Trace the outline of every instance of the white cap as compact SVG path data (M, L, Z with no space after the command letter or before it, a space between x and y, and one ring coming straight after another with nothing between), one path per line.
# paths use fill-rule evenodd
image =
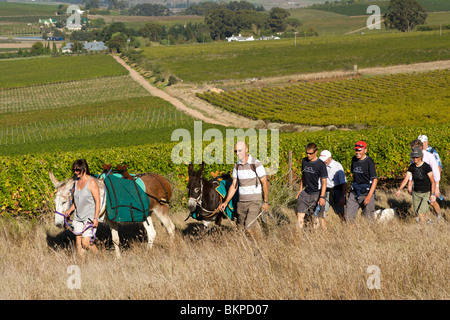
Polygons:
M422 142L426 142L428 141L428 137L425 135L419 135L417 139L421 141Z
M326 150L323 150L320 154L319 159L323 161L324 163L329 157L330 159L331 155L330 151Z

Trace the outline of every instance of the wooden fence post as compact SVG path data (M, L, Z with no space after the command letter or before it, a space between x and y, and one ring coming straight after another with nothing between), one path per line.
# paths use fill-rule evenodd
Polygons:
M288 167L289 181L289 185L292 185L293 181L292 163L292 150L289 150L288 153Z

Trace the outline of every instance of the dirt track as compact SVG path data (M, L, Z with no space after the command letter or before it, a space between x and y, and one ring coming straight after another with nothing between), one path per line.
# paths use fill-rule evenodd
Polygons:
M220 90L211 85L179 84L168 87L164 91L153 86L143 77L117 56L113 57L130 71L130 75L153 95L161 98L171 103L179 110L195 118L205 122L227 126L246 128L252 128L262 124L256 121L243 117L237 115L215 107L204 101L196 97L195 93L211 90ZM220 86L231 89L239 85L239 88L254 88L267 86L288 85L296 82L311 81L327 81L350 77L358 75L377 75L416 72L425 72L435 70L450 69L450 60L444 61L439 61L406 65L400 65L388 67L380 67L361 69L354 71L344 71L324 72L305 74L298 74L287 76L256 79L252 79L245 81L240 80L239 82L231 81Z

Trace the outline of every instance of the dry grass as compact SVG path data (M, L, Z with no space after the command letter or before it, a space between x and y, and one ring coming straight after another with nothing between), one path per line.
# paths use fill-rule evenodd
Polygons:
M427 225L416 224L413 219L404 221L398 220L388 224L369 224L360 218L354 228L343 225L333 213L328 217L328 231L314 230L298 231L295 226L293 212L285 207L274 214L278 219L268 220L267 232L256 241L240 234L229 221L222 227L200 237L193 219L184 222L187 212L179 212L172 215L178 231L175 240L170 244L166 231L159 222L154 223L158 233L153 250L148 250L142 229L133 224L123 225L121 235L123 240L122 259L116 260L113 250L109 250L110 236L107 229L99 229L97 242L102 250L98 256L90 254L82 264L75 255L72 234L52 226L52 213L37 223L0 219L0 299L220 299L267 299L271 300L286 299L449 299L449 223L444 221ZM81 273L81 289L67 288L68 269L72 265L79 266ZM367 270L373 264L381 269L381 289L369 289L366 282L371 275ZM378 206L386 205L393 193L379 193ZM407 194L396 204L411 202ZM444 211L450 216L449 208Z

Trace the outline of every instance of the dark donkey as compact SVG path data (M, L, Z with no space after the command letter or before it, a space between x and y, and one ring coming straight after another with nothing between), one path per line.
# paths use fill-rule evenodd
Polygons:
M224 217L224 213L219 210L219 205L223 202L224 198L216 189L219 185L219 181L216 179L207 180L203 175L204 163L202 163L198 171L194 170L193 164L189 164L188 170L189 176L189 181L187 186L188 190L188 208L190 211L190 215L196 219L203 222L206 227L213 221L220 226L221 222ZM230 185L232 181L230 174L220 177Z

